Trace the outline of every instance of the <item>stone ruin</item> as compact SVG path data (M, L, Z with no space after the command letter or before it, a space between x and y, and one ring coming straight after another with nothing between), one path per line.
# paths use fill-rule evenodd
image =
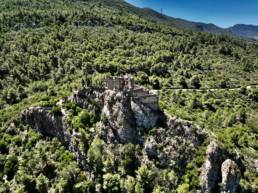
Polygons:
M134 80L132 76L127 75L122 77L117 77L111 76L113 77L108 77L106 81L106 85L107 89L117 91L132 91L134 88Z
M106 81L106 89L108 90L112 90L116 92L127 92L130 96L133 101L142 103L142 104L146 105L155 110L158 110L159 108L158 102L159 104L158 92L153 90L149 91L148 91L141 87L135 84L133 77L129 75L124 75L126 76L119 77L111 76L113 77L108 77Z

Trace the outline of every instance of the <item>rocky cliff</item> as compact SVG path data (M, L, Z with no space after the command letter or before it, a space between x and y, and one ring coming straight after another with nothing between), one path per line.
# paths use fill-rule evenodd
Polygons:
M44 107L31 107L23 112L22 114L24 119L30 126L38 131L45 136L51 137L55 137L68 149L74 153L76 157L78 162L81 166L85 168L86 167L85 160L85 152L84 152L80 149L79 144L77 139L80 139L81 136L80 133L76 133L75 130L69 131L69 126L67 122L67 118L66 114L63 109L61 113L61 114L56 116L52 114L51 109L52 108Z
M98 116L106 117L102 122L97 123L93 129L94 136L98 136L104 140L106 144L119 144L132 143L139 144L142 148L142 154L138 158L141 163L147 164L151 162L159 163L160 167L173 169L178 168L182 168L181 174L189 161L193 159L198 149L208 136L202 129L194 125L193 123L172 117L159 110L154 109L134 100L128 92L120 92L109 90L101 90L83 89L74 93L74 95L68 99L81 107L90 111L95 110ZM81 149L82 138L80 133L75 131L69 123L67 113L61 106L62 112L60 115L56 116L51 113L51 108L47 107L34 107L30 108L23 113L24 120L33 128L37 130L44 135L52 137L56 137L71 151L75 154L78 162L83 168L87 168L87 161L86 159L87 149ZM228 160L224 150L217 142L213 142L207 147L206 156L206 160L203 166L201 177L201 186L203 192L237 192L240 178L240 172L236 163L232 160ZM222 186L218 186L221 182Z
M76 92L70 99L72 101L79 105L80 107L92 110L93 108L93 103L97 104L100 111L107 119L106 127L109 127L113 132L117 139L121 143L126 143L130 142L135 143L139 143L143 134L143 133L156 126L160 122L165 119L163 112L158 109L149 107L143 103L139 100L133 100L131 93L122 91L102 90L83 89Z

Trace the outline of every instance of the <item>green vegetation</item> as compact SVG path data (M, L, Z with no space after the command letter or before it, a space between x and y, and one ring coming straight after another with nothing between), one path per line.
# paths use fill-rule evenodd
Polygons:
M0 0L0 150L0 192L100 192L159 193L196 191L199 187L198 177L204 158L206 144L203 145L197 155L187 166L186 170L183 174L170 168L162 168L154 163L140 165L136 160L141 151L142 147L133 144L119 145L123 151L119 153L117 144L107 144L89 133L90 127L95 127L97 121L107 119L94 112L81 109L74 104L66 103L65 107L72 111L71 122L76 131L80 131L84 140L85 157L89 165L88 172L79 167L74 156L55 139L46 138L24 124L20 115L22 111L31 106L51 106L53 116L60 116L61 108L56 105L57 100L71 95L73 89L86 85L100 87L107 75L121 75L127 73L134 74L137 83L148 88L160 89L160 106L170 114L196 123L210 132L227 147L231 154L238 153L247 167L241 182L242 188L255 192L258 188L257 172L250 167L250 162L258 158L258 146L257 142L258 128L258 90L256 86L246 89L247 85L258 84L258 45L227 36L180 30L139 16L139 10L128 7L123 8L124 4L118 0L107 1L29 0ZM174 90L173 88L196 89L200 90ZM208 88L226 88L221 90L205 90Z

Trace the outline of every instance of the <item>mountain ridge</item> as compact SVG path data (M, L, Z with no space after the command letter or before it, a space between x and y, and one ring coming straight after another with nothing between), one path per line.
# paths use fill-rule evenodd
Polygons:
M149 16L152 20L170 25L174 27L193 30L197 31L224 34L231 35L244 38L258 39L258 26L254 25L246 24L236 24L232 26L226 28L220 27L212 23L198 22L190 21L185 19L179 18L177 18L160 13L150 8L140 8L121 0L120 2L122 2L131 6L131 8L138 12L138 14L145 18ZM147 13L149 15L144 16L143 13Z

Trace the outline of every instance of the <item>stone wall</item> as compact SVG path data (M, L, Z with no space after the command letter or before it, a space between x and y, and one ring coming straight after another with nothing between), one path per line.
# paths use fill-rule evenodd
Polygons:
M133 78L132 78L129 76L125 76L123 77L111 77L107 78L107 88L108 90L119 91L126 91L131 94L130 95L132 100L143 104L148 106L149 107L154 110L158 110L159 108L158 102L159 102L158 94L150 93L150 92L143 89L144 88L139 87L135 89L134 82Z
M133 100L137 101L143 104L148 106L154 110L158 110L159 108L159 103L158 105L159 99L157 95L153 95L147 94L149 95L143 95L139 97L134 97Z
M120 91L123 90L124 86L124 80L123 78L115 77L109 77L111 78L107 78L107 88L110 90Z
M117 91L129 91L134 90L134 82L133 78L132 78L128 76L123 76L125 77L111 77L107 78L106 83L107 85L107 89Z
M149 93L142 88L138 88L138 89L133 90L133 97L136 97L134 98L145 96L149 94Z

